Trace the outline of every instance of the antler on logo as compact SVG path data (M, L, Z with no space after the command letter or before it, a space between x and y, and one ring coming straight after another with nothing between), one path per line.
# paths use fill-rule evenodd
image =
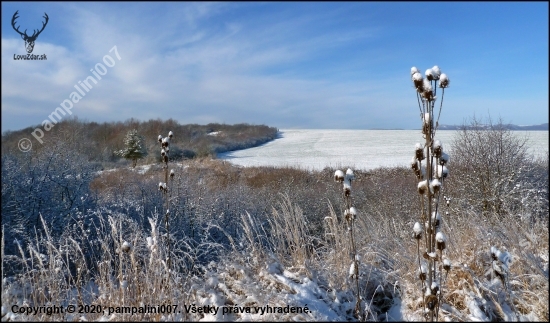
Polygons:
M29 53L32 53L34 46L36 40L38 36L44 29L48 22L49 18L47 14L45 12L45 16L42 17L45 18L45 22L43 22L43 25L41 30L40 31L34 30L32 36L28 36L26 33L27 30L23 33L19 31L19 27L16 28L15 24L15 20L20 17L18 15L17 17L18 11L16 11L13 16L12 19L11 24L15 31L21 35L21 37L25 42L26 51Z

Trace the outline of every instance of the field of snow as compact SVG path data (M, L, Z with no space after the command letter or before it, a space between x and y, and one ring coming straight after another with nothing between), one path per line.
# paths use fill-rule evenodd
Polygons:
M219 158L241 166L274 166L278 167L291 166L307 169L320 170L327 166L334 167L350 166L357 169L372 169L380 167L408 166L414 151L415 144L423 140L420 130L295 130L281 130L280 138L258 147L219 154ZM548 152L548 131L517 131L512 134L522 137L528 135L529 152L541 156ZM445 145L450 145L457 131L439 131L436 136Z

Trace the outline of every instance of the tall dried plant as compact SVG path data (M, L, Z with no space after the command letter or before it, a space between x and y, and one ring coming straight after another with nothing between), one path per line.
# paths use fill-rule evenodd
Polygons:
M443 184L448 174L447 164L450 156L444 152L442 143L435 138L439 125L439 118L441 113L445 89L449 86L449 79L446 74L442 73L437 65L432 68L426 70L424 78L416 67L411 67L411 77L416 91L419 110L422 123L422 133L425 140L423 144L417 143L415 149L415 154L411 162L411 166L418 180L417 190L419 194L420 214L420 222L415 223L413 229L413 237L417 240L418 276L421 282L421 287L424 313L430 321L437 320L442 296L442 272L450 270L451 265L449 260L443 256L446 248L446 238L442 230L442 219L439 212L440 198L442 196ZM434 112L438 86L441 90L441 99L438 111ZM422 243L424 248L422 258L420 247Z
M165 219L166 237L165 242L167 249L168 254L166 259L166 263L168 268L168 279L167 281L170 285L170 274L172 269L171 262L171 253L170 232L170 228L169 224L170 216L169 203L171 195L171 189L168 188L169 177L170 175L170 180L173 180L175 174L173 169L168 173L168 168L170 148L170 142L173 137L173 132L170 130L168 136L163 138L161 134L158 137L158 141L161 147L161 163L163 164L164 176L164 182L159 182L159 189L163 195L163 199Z
M349 234L351 254L353 259L350 268L349 274L350 278L354 278L356 287L356 301L354 313L357 319L361 319L362 316L361 301L359 286L359 257L357 254L356 246L354 236L354 224L357 214L356 208L352 206L351 189L352 180L355 180L355 176L352 170L348 168L345 174L342 170L337 170L334 175L334 180L342 184L342 195L345 207L344 215L347 225L347 231Z

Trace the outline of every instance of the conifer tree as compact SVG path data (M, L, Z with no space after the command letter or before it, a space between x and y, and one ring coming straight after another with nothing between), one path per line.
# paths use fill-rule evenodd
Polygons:
M147 150L145 146L143 137L139 135L136 129L133 129L128 132L125 137L124 141L125 149L115 152L115 154L126 159L132 160L132 165L134 169L137 164L137 160L147 156Z

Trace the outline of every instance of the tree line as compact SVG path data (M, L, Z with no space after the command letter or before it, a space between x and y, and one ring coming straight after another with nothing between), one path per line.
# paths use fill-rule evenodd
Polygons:
M176 135L170 156L174 160L178 160L210 156L229 151L248 148L260 145L276 138L278 132L277 128L261 125L253 125L245 123L232 125L215 123L210 123L205 125L193 124L181 124L173 119L164 120L156 119L141 121L132 118L123 122L106 122L102 123L82 121L72 117L59 123L43 138L44 144L33 143L33 150L37 152L59 142L72 142L75 150L87 156L88 161L96 163L101 168L109 168L131 163L133 161L126 161L119 152L127 147L125 138L130 131L134 131L143 138L144 152L153 151L157 146L157 136L166 129L171 129ZM21 138L28 137L34 127L29 127L18 131L7 131L2 134L2 154L18 152L18 142ZM140 162L146 164L159 162L160 155L156 154L147 154Z

